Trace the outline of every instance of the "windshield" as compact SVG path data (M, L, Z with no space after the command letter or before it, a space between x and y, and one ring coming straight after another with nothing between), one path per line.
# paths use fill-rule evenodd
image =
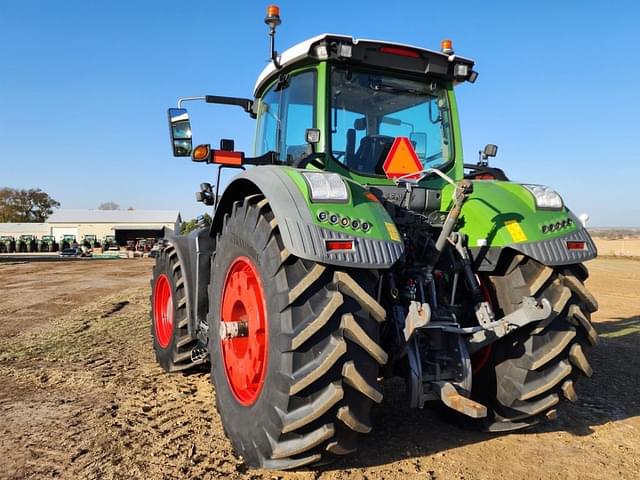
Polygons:
M405 137L409 138L424 168L438 168L450 162L453 156L450 128L449 107L446 90L434 82L422 82L369 72L360 72L334 67L331 78L331 147L334 158L350 169L366 174L385 175L382 166L396 137Z

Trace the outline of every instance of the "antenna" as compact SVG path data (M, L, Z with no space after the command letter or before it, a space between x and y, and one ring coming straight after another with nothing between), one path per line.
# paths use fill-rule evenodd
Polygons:
M269 5L267 8L267 14L264 21L269 26L270 46L270 57L276 69L280 69L281 66L278 60L278 55L275 49L275 39L276 27L281 24L280 13L280 8L276 5Z

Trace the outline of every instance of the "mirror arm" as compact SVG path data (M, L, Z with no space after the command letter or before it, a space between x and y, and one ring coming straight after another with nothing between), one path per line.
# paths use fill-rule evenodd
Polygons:
M193 97L188 97L180 98L178 101L178 108L182 108L182 103L186 101L199 101L204 100L207 98L204 96L197 96Z
M228 105L233 105L242 107L244 111L248 113L252 118L256 118L256 114L253 109L254 105L253 100L244 98L232 97L210 95L206 95L204 98L207 103L223 104Z

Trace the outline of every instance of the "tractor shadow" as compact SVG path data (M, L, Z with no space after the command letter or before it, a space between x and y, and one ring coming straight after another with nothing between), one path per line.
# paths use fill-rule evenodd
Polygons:
M559 409L558 418L554 421L537 425L529 429L506 433L488 433L464 429L448 420L438 408L426 408L422 410L410 410L404 397L404 383L395 379L385 385L385 401L374 410L374 431L362 438L359 451L329 466L328 470L351 468L361 468L387 464L404 459L432 455L452 449L506 435L527 435L554 432L566 432L578 436L588 436L594 432L593 427L640 415L640 384L639 380L640 364L640 315L627 318L614 318L594 324L600 336L600 343L588 352L590 362L594 370L593 376L589 379L582 378L576 387L579 398L576 403L564 402Z

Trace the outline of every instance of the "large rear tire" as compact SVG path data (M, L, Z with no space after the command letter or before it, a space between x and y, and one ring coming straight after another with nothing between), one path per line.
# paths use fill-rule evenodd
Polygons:
M162 368L168 372L184 371L198 364L192 360L192 353L198 342L188 333L188 323L186 299L186 295L182 273L182 267L175 248L170 245L162 250L155 262L151 284L152 291L151 300L151 333L153 340L153 345L157 361Z
M550 268L522 255L516 255L502 276L489 277L498 314L508 314L520 307L523 296L533 296L538 299L545 298L549 300L553 309L551 316L547 319L519 329L492 345L485 365L473 377L473 395L476 400L487 405L490 412L489 418L485 425L490 431L506 431L527 427L542 420L556 418L558 404L563 400L576 401L575 382L582 376L591 376L592 370L585 355L586 348L597 343L598 336L590 321L590 314L598 309L597 301L583 284L589 274L584 266L576 265Z
M266 200L258 194L234 204L232 213L225 216L224 226L217 240L210 287L209 333L213 383L215 387L217 407L226 433L236 450L249 466L278 469L294 468L327 460L334 455L348 454L356 449L358 434L371 431L370 409L373 403L382 401L382 392L377 380L380 365L388 358L379 345L379 323L385 319L384 310L371 295L376 278L368 271L346 271L297 258L284 248L277 223ZM246 322L245 336L221 339L221 323L226 337L230 326L239 324L227 322Z

